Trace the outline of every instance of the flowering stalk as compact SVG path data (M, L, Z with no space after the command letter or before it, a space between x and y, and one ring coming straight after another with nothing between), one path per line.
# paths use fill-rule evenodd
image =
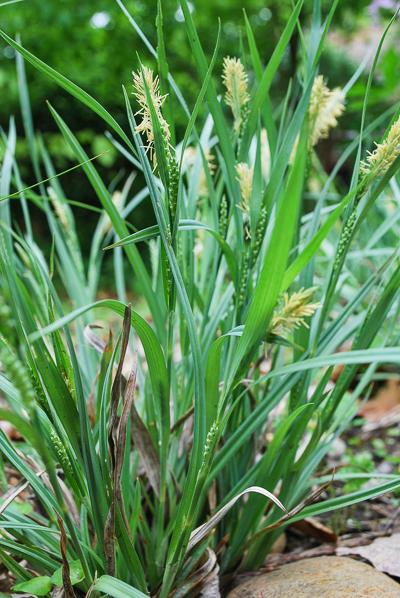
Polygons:
M194 167L199 156L202 157L204 154L204 159L207 165L208 173L212 176L216 169L216 165L214 161L215 156L211 152L210 148L206 148L201 152L192 146L187 146L184 151L182 161L182 170L188 172L189 174ZM202 197L206 197L208 193L207 176L204 163L202 160L202 165L199 173L198 190L198 194Z
M153 72L149 67L144 66L139 71L133 73L133 79L134 95L140 107L135 116L140 115L141 119L135 130L146 137L148 145L146 149L149 153L154 166L156 166L156 157L154 151L154 146L155 136L147 94L149 94L152 103L168 149L170 137L170 130L168 124L164 118L161 109L166 97L165 95L161 95L160 90L159 78Z
M341 116L344 110L344 102L345 96L343 90L338 87L331 90L326 86L323 76L320 75L315 78L311 94L309 110L309 118L310 128L309 141L310 147L314 147L320 140L328 137L331 129L337 126L339 117Z
M238 307L238 312L241 310L245 303L247 295L247 288L249 279L250 267L250 254L248 249L244 254L242 261L242 266L239 285L239 290L237 303Z
M325 83L323 76L320 75L315 78L311 92L308 114L309 123L308 146L309 152L322 139L326 139L329 135L331 129L337 126L339 117L344 113L345 104L344 106L345 95L342 89L338 87L330 90ZM296 152L298 147L299 137L295 141L289 162L293 163Z
M223 71L222 80L226 89L225 98L225 102L231 109L234 119L234 127L235 133L239 136L248 113L248 104L250 97L248 90L248 77L243 65L238 58L225 57L223 63Z
M253 169L245 163L238 163L236 166L237 179L239 183L240 192L241 196L241 202L238 207L242 210L247 217L249 216L250 212L250 202L252 193L253 181Z
M312 316L320 306L320 303L311 301L316 289L314 286L307 289L301 289L291 295L285 293L283 297L283 304L273 315L271 323L271 332L274 334L288 333L302 326L307 326L306 318Z
M375 143L375 148L373 152L368 152L366 160L361 163L360 170L365 177L376 178L381 178L389 169L400 154L400 118L398 118L391 127L386 137L382 143Z
M347 248L351 241L357 220L357 207L370 182L382 177L389 169L400 154L400 116L392 125L386 137L382 143L375 143L375 151L369 152L365 160L361 163L360 168L362 175L359 188L352 211L344 226L339 240L338 247L333 267L333 274L340 271Z
M155 170L157 166L157 156L154 150L155 140L155 134L153 122L154 114L161 128L163 147L165 153L167 174L163 181L166 192L166 198L169 216L169 221L167 233L167 242L175 247L176 243L176 236L178 227L177 210L179 178L179 168L174 151L170 144L171 135L169 126L162 113L162 107L167 96L161 94L159 79L150 68L144 66L136 72L133 72L133 79L134 95L140 107L136 114L141 117L141 121L136 127L136 131L146 137L147 141L146 153L148 150ZM171 306L175 303L175 297L172 273L163 248L162 250L162 259L165 282L165 290L167 303ZM151 114L150 104L153 108L155 113Z
M15 350L3 339L0 339L0 363L7 376L12 382L19 395L22 404L28 409L32 407L35 401L35 394L31 382L29 371L18 357Z
M257 259L264 237L266 229L267 223L267 210L265 206L262 206L256 228L255 233L255 238L253 244L251 262L253 265Z
M227 200L226 195L223 195L221 199L219 213L219 232L222 237L225 238L227 232L228 220L228 204Z

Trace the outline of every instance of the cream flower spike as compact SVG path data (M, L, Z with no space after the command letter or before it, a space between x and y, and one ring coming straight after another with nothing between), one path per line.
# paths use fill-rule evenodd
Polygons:
M113 203L119 212L123 209L124 205L125 197L120 191L117 190L112 193L111 199ZM108 233L112 228L112 223L107 214L105 214L101 228L101 234L104 235Z
M160 90L159 79L149 67L144 66L142 69L132 73L133 79L134 95L140 107L135 116L140 115L142 119L136 128L137 132L145 135L148 143L147 150L149 149L153 160L153 153L154 133L150 110L146 92L146 85L163 133L168 143L170 136L170 132L168 124L162 114L161 109L167 95L161 95Z
M184 150L182 162L182 171L184 172L191 171L200 155L199 150L192 146L189 146ZM198 192L200 196L206 196L208 193L207 176L202 163L199 175L198 188ZM215 157L209 148L204 149L204 156L207 162L207 167L210 175L212 176L216 169L216 165L214 162Z
M243 119L243 112L247 105L250 99L248 88L248 76L241 61L237 58L225 57L223 61L223 71L222 80L226 89L225 98L226 104L231 108L234 119L234 129L239 134Z
M250 210L250 201L252 193L253 177L253 169L245 163L238 163L236 166L237 179L239 183L240 190L241 196L242 201L239 207L244 213L248 214Z
M316 289L314 286L308 289L301 289L290 296L285 292L283 299L283 305L277 310L273 316L271 324L271 332L274 334L279 334L283 332L289 332L296 329L301 326L307 326L305 318L314 314L316 310L320 307L320 303L311 301Z
M400 154L400 116L392 125L384 141L381 144L375 143L376 146L374 152L369 152L366 160L362 162L360 168L362 173L366 175L371 174L380 177L384 175L396 159Z
M339 118L344 111L344 107L345 95L342 89L338 87L331 90L326 86L323 76L320 75L315 78L311 94L309 110L310 126L310 144L312 147L316 145L320 139L327 138L331 129L337 126Z
M67 211L64 204L59 200L57 195L54 189L50 185L47 189L48 196L50 199L53 206L55 212L61 224L65 230L69 230L70 226L70 222Z

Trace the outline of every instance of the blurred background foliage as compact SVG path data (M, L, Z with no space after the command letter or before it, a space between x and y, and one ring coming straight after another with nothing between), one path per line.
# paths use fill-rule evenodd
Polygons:
M0 8L0 26L11 36L20 35L23 45L97 98L123 125L127 126L121 84L130 88L131 72L138 64L138 56L147 64L155 67L145 48L115 0L22 0ZM129 171L129 166L104 135L103 123L38 71L26 66L35 129L41 132L59 171L73 165L73 160L52 119L46 104L47 98L62 115L91 155L108 150L97 162L103 177L116 187ZM220 59L215 68L216 74L220 72L223 55L242 55L246 61L247 50L243 33L243 8L244 4L262 57L269 57L292 8L292 0L192 0L191 5L204 48L209 56L213 51L220 17L222 25ZM369 49L376 46L383 28L395 7L395 0L340 0L330 39L322 61L323 71L331 87L345 84ZM190 107L194 105L199 86L182 22L183 17L177 0L162 0L167 51L170 68ZM15 116L19 138L17 155L25 183L34 182L21 122L14 50L2 44L0 48L0 125L6 131L11 114ZM383 54L371 99L370 116L398 99L400 71L399 46L396 42L397 23ZM125 5L152 43L156 45L155 19L157 8L157 0L125 0ZM349 95L346 113L336 134L348 137L359 124L353 118L358 115L366 81L365 77L360 79ZM94 202L93 194L83 174L79 170L62 179L68 197L89 203ZM288 81L296 72L299 34L293 40L286 57L285 72L272 91L277 107L285 94ZM140 226L146 225L152 217L145 204L134 214ZM302 23L306 28L310 4L305 0ZM330 154L332 145L327 142L325 159L327 166L335 158ZM321 0L327 9L331 0ZM86 215L83 224L87 233ZM182 114L182 127L186 121ZM38 216L38 228L42 222Z

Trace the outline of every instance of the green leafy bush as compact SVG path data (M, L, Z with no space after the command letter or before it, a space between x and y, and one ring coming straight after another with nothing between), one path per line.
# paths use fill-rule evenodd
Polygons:
M357 411L357 399L369 388L379 363L400 361L398 320L400 271L397 254L399 195L395 176L399 165L400 126L397 111L391 109L366 126L370 75L357 137L349 142L329 175L318 161L318 143L338 124L348 91L362 73L361 67L343 88L330 89L317 68L335 4L323 20L316 1L310 32L301 30L301 0L296 5L265 68L246 20L246 47L255 77L252 83L240 58L219 59L219 37L210 63L203 52L188 5L182 0L184 23L201 83L193 110L189 110L167 64L161 6L157 21L159 78L145 65L137 64L133 89L123 90L130 128L127 132L99 102L2 32L2 37L20 54L19 81L25 128L38 183L26 188L14 157L16 138L13 122L2 140L5 147L1 176L0 285L1 298L0 388L5 400L0 416L18 429L23 441L11 441L0 431L0 447L4 464L20 473L21 485L7 493L0 508L0 557L17 580L15 589L42 596L62 584L67 595L92 591L113 596L183 596L207 594L219 575L259 567L287 522L350 505L400 487L400 478L391 475L377 485L324 500L322 492L333 476L321 477L316 473L334 440L348 425ZM132 197L132 175L118 192L107 187L67 122L50 104L50 113L91 184L101 206L87 265L75 227L75 213L88 207L66 197L43 140L34 137L24 73L24 58L100 117L112 133L113 144L144 178L147 186ZM295 29L300 30L302 66L281 102L273 107L269 93ZM97 299L104 247L113 252L116 299ZM32 235L31 204L44 211L53 243L48 259ZM143 201L152 204L156 225L132 233L127 217ZM342 166L353 159L351 187L341 196L335 180ZM375 151L364 157L363 140L384 124L388 127ZM177 140L173 100L188 114L185 134ZM28 485L35 497L32 509L17 508L19 497ZM25 230L14 227L14 206L21 205ZM141 287L142 299L127 304L132 283ZM345 365L334 387L329 383L334 365ZM151 253L148 267L137 247L146 242ZM107 326L102 334L92 325L95 312ZM210 111L204 123L197 120L205 103ZM349 341L352 350L339 351Z

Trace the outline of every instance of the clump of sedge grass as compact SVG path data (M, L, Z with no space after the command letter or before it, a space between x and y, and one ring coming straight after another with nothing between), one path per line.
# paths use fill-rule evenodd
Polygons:
M247 22L246 31L253 78L240 57L228 57L219 63L220 77L215 77L216 63L208 67L188 6L182 1L186 29L200 79L198 100L191 116L169 69L163 45L162 14L158 14L158 75L143 64L134 74L134 97L124 90L129 127L126 131L101 105L2 32L3 38L19 52L18 75L27 134L38 184L25 187L15 159L15 129L3 135L4 153L0 191L0 389L4 399L0 417L20 430L20 442L0 433L0 482L5 486L11 474L20 478L20 486L8 490L0 507L0 557L15 581L15 591L40 595L61 587L67 595L186 596L208 592L218 584L219 570L226 576L260 566L287 522L352 504L400 487L397 476L347 495L331 487L332 475L319 477L317 471L335 438L350 424L360 395L370 389L378 363L399 360L397 318L400 280L393 213L400 208L386 186L395 169L398 152L398 120L360 167L355 156L353 183L347 188L338 174L342 166L351 167L356 143L339 149L337 166L328 174L317 157L318 141L330 135L344 109L344 91L329 89L313 63L327 32L317 24L320 3L315 3L310 45L302 54L297 86L289 86L286 104L274 107L269 91L295 29L303 26L298 2L270 61L263 65ZM92 234L89 256L83 256L75 226L76 211L87 209L81 198L67 199L43 141L33 137L23 57L102 117L111 132L109 137L136 173L109 187L63 117L50 105L51 114L95 192L101 213ZM48 257L34 238L30 203L44 211L54 243ZM111 249L116 299L98 299L105 248ZM154 209L155 225L132 232L129 216L144 201ZM335 386L329 385L332 368L337 362L345 365ZM23 230L15 223L14 202L22 203ZM187 118L186 132L174 126L176 113ZM307 191L310 177L319 184L316 194ZM142 243L149 245L150 263L143 258ZM368 126L376 135L382 116ZM366 141L366 130L360 129L359 145ZM345 342L352 343L351 351L339 351ZM28 486L33 500L23 494Z

